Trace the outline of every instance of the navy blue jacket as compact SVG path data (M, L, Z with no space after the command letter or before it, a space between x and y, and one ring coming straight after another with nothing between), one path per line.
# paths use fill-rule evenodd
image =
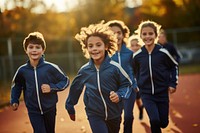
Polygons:
M111 60L111 59L107 54L99 69L96 68L92 59L86 64L82 66L77 75L73 81L71 85L70 90L68 97L66 101L66 108L69 114L75 114L74 105L76 105L85 85L84 101L85 107L86 112L88 116L95 115L99 116L107 120L107 119L111 119L116 118L121 116L122 111L123 107L123 103L121 99L119 103L114 103L110 100L109 95L110 97L110 92L113 91L117 93L120 98L126 99L130 96L132 89L128 88L132 85L132 83L128 75L118 63Z
M119 63L129 76L132 81L133 89L137 88L137 83L136 83L133 71L132 62L133 52L129 49L127 48L125 44L122 44L120 52L117 51L111 58L113 58L111 59Z
M166 48L175 60L179 63L181 59L181 58L177 50L173 44L168 42L160 46L163 46L163 48Z
M61 91L65 89L69 84L69 80L61 70L58 66L52 63L44 61L44 60L45 59L41 58L36 68L32 67L29 61L25 64L19 67L14 76L13 81L12 79L11 96L11 104L16 103L20 104L19 103L19 99L22 91L23 90L24 97L25 103L29 113L38 113L42 114L56 107L56 104L58 100L57 93L57 91ZM41 86L43 84L49 84L51 89L51 93L42 93Z
M151 54L149 54L145 47L146 46L144 46L133 55L133 66L139 88L141 93L154 94L158 94L168 92L168 86L176 88L176 86L178 82L178 64L166 49L161 46L156 44Z

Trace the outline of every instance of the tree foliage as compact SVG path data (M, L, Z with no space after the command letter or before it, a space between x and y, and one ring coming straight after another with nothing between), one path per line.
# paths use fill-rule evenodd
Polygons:
M14 49L19 49L19 52L15 52L14 54L21 54L23 50L20 45L27 34L33 31L39 31L43 33L45 38L49 45L47 49L49 53L59 52L66 52L68 48L68 43L74 44L78 43L74 39L75 34L79 32L80 28L84 26L87 26L92 23L97 23L103 20L108 21L114 19L122 20L128 25L131 31L137 28L137 26L141 21L146 19L153 20L161 24L166 28L170 28L191 27L200 26L200 1L198 0L143 0L143 3L140 7L128 8L125 5L125 0L86 0L82 2L84 0L77 0L80 4L75 8L73 10L60 13L56 12L53 6L51 8L47 8L44 2L40 0L10 0L6 2L10 2L14 3L13 9L7 11L7 9L0 13L0 51L0 55L6 55L5 46L6 41L4 40L7 38L12 38L16 43L13 44ZM43 9L43 13L35 13L34 11L41 9Z

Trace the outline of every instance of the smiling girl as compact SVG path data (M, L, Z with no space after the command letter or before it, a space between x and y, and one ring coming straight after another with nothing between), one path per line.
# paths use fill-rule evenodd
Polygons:
M81 94L85 86L84 100L85 108L89 123L93 133L119 133L121 119L121 115L123 106L122 99L127 99L132 90L128 88L132 85L132 81L130 79L128 75L118 63L111 60L110 56L115 52L116 48L116 37L112 31L102 22L98 24L92 24L88 27L81 28L81 32L74 37L82 44L82 49L85 57L89 59L89 62L82 66L78 72L78 74L73 81L70 90L68 97L66 101L66 108L69 114L71 120L75 121L75 112L74 105L76 105Z
M169 122L168 118L169 112L169 92L173 94L176 90L176 88L178 81L178 64L166 49L156 43L158 32L161 26L156 23L152 21L143 21L139 26L137 32L140 37L145 45L134 54L133 59L134 60L133 65L134 71L136 75L137 81L143 104L146 110L150 120L151 130L152 133L161 133L161 128L166 128Z

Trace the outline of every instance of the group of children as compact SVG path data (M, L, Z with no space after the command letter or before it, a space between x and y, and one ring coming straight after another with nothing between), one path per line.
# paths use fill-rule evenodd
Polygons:
M78 102L80 95L85 87L84 98L85 109L90 126L93 133L119 133L121 120L122 111L124 111L124 133L132 133L133 119L133 111L135 100L140 111L139 119L143 119L143 108L145 108L149 117L152 133L161 133L161 128L165 128L168 124L169 106L169 93L175 92L178 79L178 63L165 48L156 43L158 37L160 26L156 23L152 21L145 21L140 24L137 31L137 37L129 37L130 32L127 26L121 21L117 20L113 20L106 23L102 22L97 24L92 24L87 27L83 27L75 37L80 43L82 47L83 54L89 61L81 67L71 84L65 107L68 112L70 119L76 121L76 112L74 107ZM33 32L26 37L23 43L24 49L29 58L27 63L19 67L12 81L11 98L11 105L13 110L17 110L19 105L19 98L23 90L25 103L28 111L29 118L33 127L34 133L55 133L56 104L58 99L57 92L63 90L69 86L69 79L61 69L55 64L45 61L42 55L44 54L46 48L46 44L41 33L37 32ZM131 47L129 49L127 40L129 40ZM142 41L144 46L140 45Z

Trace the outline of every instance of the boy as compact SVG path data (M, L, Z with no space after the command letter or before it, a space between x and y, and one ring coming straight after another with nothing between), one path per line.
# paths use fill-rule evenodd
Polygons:
M69 84L69 80L58 66L52 63L44 61L42 56L46 49L46 44L42 34L38 32L32 32L24 39L23 43L23 47L25 51L29 58L27 63L19 67L13 78L12 82L11 93L11 106L14 111L18 109L19 104L19 100L22 90L24 95L24 100L27 108L30 121L34 131L34 133L54 133L55 131L56 104L58 100L57 92L63 90L67 88Z

